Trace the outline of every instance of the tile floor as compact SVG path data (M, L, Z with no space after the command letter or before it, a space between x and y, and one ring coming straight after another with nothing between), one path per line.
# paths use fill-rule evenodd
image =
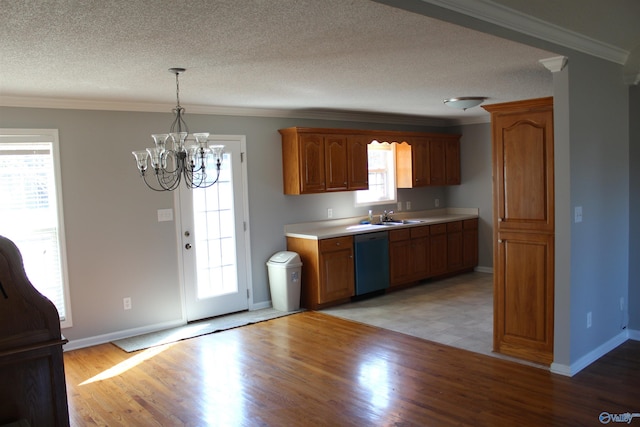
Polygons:
M427 281L410 288L322 310L325 313L403 333L459 348L479 353L507 359L516 360L492 352L493 330L493 274L473 272L441 280Z

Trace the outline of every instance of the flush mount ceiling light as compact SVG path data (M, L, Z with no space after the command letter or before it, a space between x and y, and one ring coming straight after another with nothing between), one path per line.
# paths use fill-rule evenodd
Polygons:
M180 104L179 95L179 75L187 70L183 68L172 68L168 71L175 75L176 81L176 98L177 104L173 111L175 118L168 133L150 135L155 142L155 147L132 152L135 158L139 172L146 185L154 191L171 191L177 189L183 178L187 188L207 188L218 182L224 153L224 145L211 145L208 140L209 133L192 133L193 138L189 139L189 131L186 123L183 118L185 110ZM148 179L152 174L146 174L149 158L152 167L152 171L155 178ZM172 144L171 148L166 147L168 142ZM188 139L192 143L186 146Z
M450 98L443 101L445 105L449 106L453 108L465 110L471 108L475 107L479 105L487 99L486 97L458 97L454 98Z

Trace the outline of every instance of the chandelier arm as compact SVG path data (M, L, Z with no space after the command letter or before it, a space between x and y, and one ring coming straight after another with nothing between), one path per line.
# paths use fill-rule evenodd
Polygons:
M221 169L221 164L217 162L216 167L216 178L211 182L206 183L206 173L202 172L205 176L204 180L205 184L198 186L198 188L207 188L212 186L217 183L218 183L220 177Z
M142 177L144 182L148 188L152 190L157 192L161 192L168 191L168 190L160 185L160 188L157 188L153 186L148 182L146 174L142 174Z
M161 169L157 175L158 182L161 187L168 191L172 191L178 187L181 181L182 175L181 173L168 173Z

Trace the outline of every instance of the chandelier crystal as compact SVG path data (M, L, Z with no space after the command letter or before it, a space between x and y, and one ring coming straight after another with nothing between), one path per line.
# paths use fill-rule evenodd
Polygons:
M154 191L172 191L178 188L182 179L188 188L207 188L218 182L224 153L224 145L211 144L208 140L209 133L193 133L190 139L189 134L189 129L183 117L185 110L180 104L179 93L179 75L187 70L183 68L172 68L168 70L176 76L176 106L172 111L176 115L168 133L156 134L151 135L154 141L154 147L131 152L135 158L139 172L146 185ZM148 171L149 162L151 166L151 171ZM170 144L170 149L166 146Z

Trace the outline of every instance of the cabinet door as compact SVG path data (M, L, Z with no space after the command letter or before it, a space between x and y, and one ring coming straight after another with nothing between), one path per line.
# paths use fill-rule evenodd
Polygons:
M430 272L431 276L443 274L447 272L447 241L446 224L438 224L430 226L431 231L430 240Z
M532 230L554 232L554 211L553 134L552 111L537 111L500 115L494 118L494 175L495 185L494 212L497 217L496 230Z
M429 148L429 141L425 138L413 138L411 145L412 152L413 186L416 187L426 186L430 184L430 171Z
M494 330L495 334L494 347L495 352L508 354L540 363L551 363L553 359L553 309L554 239L553 235L541 233L513 232L503 232L498 234L499 239L496 245L496 253L494 283L495 289Z
M346 190L348 186L347 161L347 137L338 135L329 135L324 137L326 191L339 191Z
M352 237L343 238L327 239L319 242L320 250L320 282L318 300L321 304L348 298L354 295L355 287L353 249Z
M368 181L368 141L364 136L358 135L356 136L350 136L347 141L347 158L348 166L347 170L348 174L348 190L365 190L369 188Z
M437 139L432 139L429 143L429 153L430 175L430 185L445 185L446 181L445 162L445 141Z
M447 271L455 271L461 269L463 265L463 242L462 223L461 221L447 223Z
M460 162L460 140L447 140L445 143L445 167L446 185L458 185L461 183Z
M430 238L426 235L425 237L411 238L412 264L413 269L412 274L414 280L418 281L429 277L430 271Z
M474 267L478 265L478 219L472 219L463 221L463 267L467 268Z
M322 135L312 134L302 134L300 137L300 170L302 193L315 193L325 191L325 155L323 139Z
M412 255L412 246L410 238L405 240L395 241L389 242L390 270L390 285L392 286L409 283L413 280Z

